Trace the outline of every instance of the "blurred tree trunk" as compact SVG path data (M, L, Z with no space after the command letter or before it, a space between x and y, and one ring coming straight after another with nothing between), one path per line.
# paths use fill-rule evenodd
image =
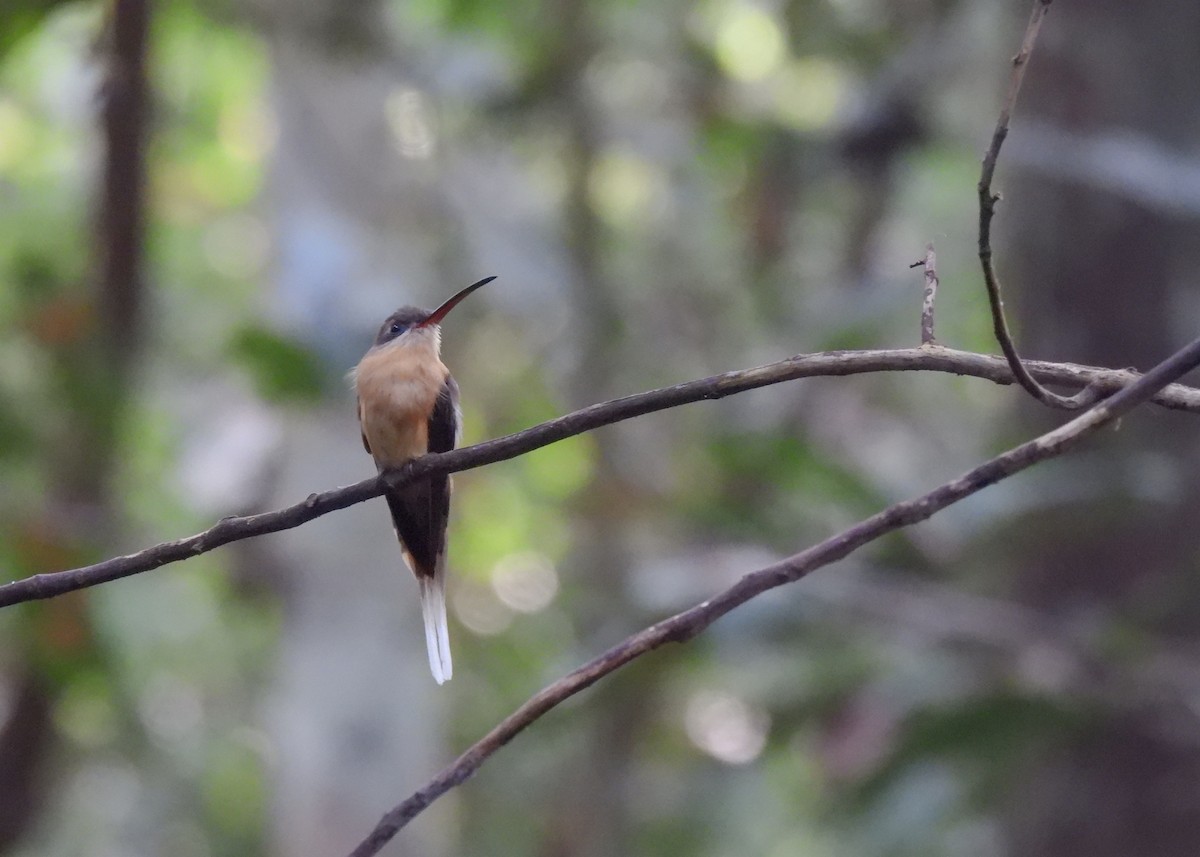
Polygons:
M91 562L114 548L122 510L112 491L120 447L120 431L137 371L136 360L143 330L144 281L143 276L145 153L148 121L147 42L151 14L147 0L115 1L103 35L105 73L99 94L103 155L94 212L95 238L92 275L75 299L91 324L53 344L53 370L46 382L62 400L59 404L64 431L49 439L46 456L49 490L42 509L31 513L26 535L38 547L29 551L33 574ZM99 655L86 608L87 594L77 593L47 603L32 621L26 671L11 683L12 705L0 723L0 852L30 833L49 797L44 791L57 738L53 718L62 676L83 661Z
M37 819L47 796L45 790L44 763L53 744L51 693L46 681L34 672L30 671L15 679L7 690L12 694L12 700L0 729L0 853L6 853L20 839Z
M1032 64L1014 126L1012 158L1000 168L1018 176L1007 187L999 261L1010 285L1009 304L1020 308L1019 344L1025 356L1146 369L1200 332L1193 313L1180 315L1200 286L1194 261L1199 200L1193 210L1159 201L1139 189L1153 186L1154 173L1171 171L1162 153L1200 159L1200 6L1192 0L1134 4L1113 0L1055 4ZM1015 558L1021 594L1043 609L1066 617L1092 615L1172 636L1194 635L1200 611L1195 575L1195 521L1200 510L1195 426L1171 414L1142 412L1060 468L1058 485L1069 499L1022 520ZM1140 855L1170 857L1200 853L1200 753L1194 741L1179 742L1147 711L1092 723L1087 732L1024 775L1009 816L1011 853L1047 857ZM1024 404L1024 422L1043 428L1064 417ZM1121 163L1085 158L1088 143L1106 139ZM1073 135L1080 145L1051 145L1064 134ZM1151 157L1130 173L1138 155Z
M574 409L615 396L614 379L621 364L624 327L620 300L604 273L603 227L592 205L589 191L597 157L604 141L601 119L586 74L600 45L595 6L584 0L548 0L547 12L558 24L559 39L552 61L562 82L557 104L568 135L568 191L564 205L564 241L572 266L572 301L577 309L572 324L578 349L576 366L569 383L569 403ZM561 776L566 787L554 806L542 854L603 857L628 853L629 826L624 787L629 773L637 719L631 712L641 705L626 678L599 687L577 747ZM621 498L629 490L620 477L619 426L595 433L598 469L573 509L576 543L568 562L587 594L579 601L590 608L577 620L587 657L609 643L614 628L623 633L636 627L627 589L631 558L626 547L627 505Z

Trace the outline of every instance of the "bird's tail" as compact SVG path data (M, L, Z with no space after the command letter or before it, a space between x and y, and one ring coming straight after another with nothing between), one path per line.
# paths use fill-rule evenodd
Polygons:
M445 591L445 576L444 561L439 561L433 576L419 576L420 596L428 654L431 671L436 682L440 685L452 677L452 665L448 633Z

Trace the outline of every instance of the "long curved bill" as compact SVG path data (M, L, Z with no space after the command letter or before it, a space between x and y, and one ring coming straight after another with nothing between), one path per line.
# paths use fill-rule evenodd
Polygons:
M453 296L432 312L428 318L413 327L423 327L440 323L445 316L459 303L473 292L495 279L495 276L490 276L480 280L465 288Z

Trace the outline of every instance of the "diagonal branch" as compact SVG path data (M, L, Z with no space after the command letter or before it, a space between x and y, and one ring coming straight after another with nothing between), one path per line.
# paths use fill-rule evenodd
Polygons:
M932 371L977 377L1001 384L1012 384L1014 377L1003 359L928 345L911 349L824 352L800 355L764 366L730 372L589 406L517 433L447 453L426 455L398 470L309 497L302 502L280 510L250 516L225 518L204 532L77 569L32 576L0 586L0 607L49 598L155 569L211 551L231 542L297 527L313 519L381 495L387 482L396 487L433 474L466 470L512 458L557 441L630 418L702 400L717 399L745 391L802 378L902 371ZM1039 379L1076 388L1092 387L1106 394L1125 388L1140 376L1130 371L1032 361L1025 365ZM1167 408L1200 414L1200 389L1170 384L1154 395L1152 401Z
M1156 392L1200 364L1200 338L1161 363L1135 383L1058 428L1014 448L919 497L896 504L815 545L780 562L748 574L720 594L637 633L540 691L484 736L430 782L386 814L368 837L355 848L350 857L369 857L378 853L400 830L444 793L471 777L489 757L555 706L631 661L670 642L684 642L697 635L721 617L761 593L801 579L813 571L841 559L858 548L902 528L924 521L939 511L1037 463L1074 449L1082 440L1154 396Z
M994 194L991 187L1000 150L1007 136L1011 117L1042 22L1053 0L1035 0L1020 50L1013 59L1008 90L988 149L982 161L980 180L978 184L979 212L978 251L993 320L994 332L1017 382L1038 401L1050 406L1070 410L1087 408L1101 397L1102 391L1093 386L1086 386L1073 396L1063 396L1047 389L1025 368L1018 354L1006 320L999 281L994 269L991 242L991 226L999 194Z

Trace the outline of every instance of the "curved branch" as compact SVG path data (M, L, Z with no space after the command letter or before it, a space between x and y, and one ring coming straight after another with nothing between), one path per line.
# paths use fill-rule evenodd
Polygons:
M1130 386L1058 428L1014 448L919 497L896 504L815 545L773 565L748 574L716 596L637 633L537 693L424 786L386 814L369 836L355 848L350 857L369 857L378 853L399 831L440 796L471 777L488 758L552 708L627 663L667 643L688 641L738 606L764 592L798 580L885 535L932 517L935 513L1037 463L1069 451L1089 435L1148 400L1169 383L1200 364L1200 338L1166 360Z
M801 355L756 368L734 371L593 405L508 436L445 453L426 455L395 471L309 497L302 502L280 510L249 516L224 518L205 532L77 569L32 576L0 586L0 608L24 602L44 599L148 571L205 553L231 542L293 528L326 514L381 495L386 485L397 487L432 474L461 471L509 459L557 441L630 418L702 400L714 399L799 378L899 371L934 371L981 378L1000 384L1011 384L1014 378L1004 359L928 345L910 349L824 352ZM1076 388L1093 388L1108 394L1126 387L1140 376L1132 371L1030 361L1027 370L1044 381ZM1200 413L1200 390L1172 384L1156 394L1152 400L1166 408Z
M1082 409L1091 405L1102 397L1102 391L1091 385L1085 387L1073 396L1063 396L1046 389L1022 364L1007 324L1001 294L1001 287L992 262L993 254L990 241L991 225L999 195L992 192L991 186L1001 147L1008 133L1010 120L1041 25L1052 0L1035 0L1020 50L1013 59L1008 90L988 149L982 161L980 180L978 184L979 212L978 252L988 296L995 336L1017 382L1038 401L1050 406L1070 410Z

